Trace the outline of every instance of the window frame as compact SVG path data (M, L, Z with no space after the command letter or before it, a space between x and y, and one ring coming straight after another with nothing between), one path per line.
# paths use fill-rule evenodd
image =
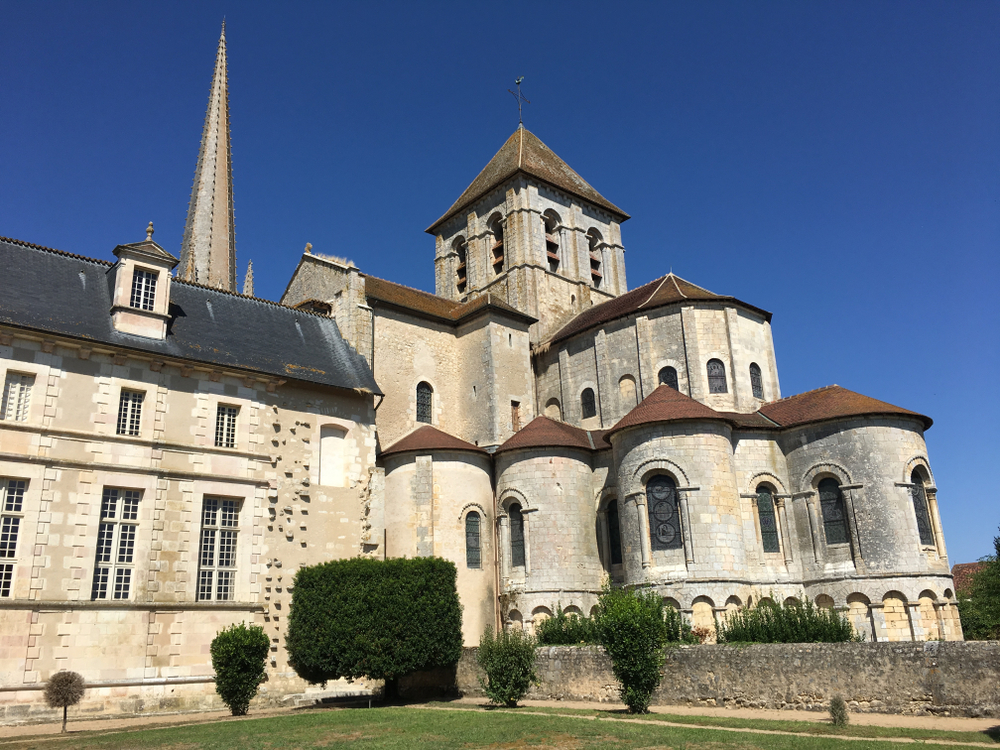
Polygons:
M582 390L580 395L581 413L581 419L588 419L597 417L596 393L592 387L587 387ZM588 403L590 407L588 414ZM589 393L589 402L588 400Z
M658 372L657 377L659 385L666 385L679 392L679 382L677 370L672 366L667 365L661 368Z
M518 568L526 571L526 549L524 527L524 514L522 506L515 502L510 505L507 510L509 527L510 566L512 570Z
M756 362L752 362L749 367L749 371L752 393L753 397L762 400L764 399L764 395L762 371L760 367Z
M911 473L911 485L910 492L920 545L925 548L936 548L936 541L930 507L926 489L926 482L920 470L915 468ZM923 510L923 517L920 515Z
M236 588L239 563L240 516L243 509L243 498L207 494L202 497L198 554L198 576L196 580L195 600L209 602L236 601ZM223 539L227 540L228 559L232 565L220 564L223 551ZM210 562L206 564L206 541L211 538L211 547L208 551ZM213 511L212 522L207 524L208 513ZM232 523L224 523L227 514ZM210 511L210 504L214 504L214 509ZM208 580L207 597L205 584Z
M13 588L13 581L17 563L17 550L19 537L24 527L25 510L24 512L25 499L30 480L12 477L0 477L0 599L10 598ZM11 499L11 486L18 483L16 499Z
M709 389L708 390L710 395L728 393L728 385L725 364L721 359L714 357L707 361L706 366L706 373L708 380ZM717 366L718 370L714 375L712 371L713 366Z
M847 507L839 479L827 476L821 479L816 486L816 491L819 498L820 518L824 532L824 541L828 547L849 545L851 541L851 536L847 513ZM842 525L844 540L831 540L831 530L835 530L837 524ZM836 494L832 499L829 495L832 486L836 486ZM838 519L833 517L833 510L839 510L841 517ZM824 501L824 484L827 489L827 497Z
M464 521L465 531L466 565L467 569L479 570L483 569L482 560L482 518L478 510L470 510L466 515ZM474 546L472 542L473 537L470 533L470 523L475 520Z
M605 509L606 526L608 537L608 542L609 568L613 569L616 566L620 566L624 564L623 560L619 503L617 498L613 498L609 500Z
M131 599L133 585L136 581L138 528L141 521L139 514L143 493L143 489L115 487L104 487L102 491L91 593L91 601L127 601ZM108 515L108 506L112 501L114 506Z
M156 291L159 271L138 266L134 266L129 298L129 308L145 311L155 311Z
M238 448L238 420L241 406L228 403L218 403L216 411L215 439L214 444L216 448L233 449Z
M769 484L763 483L756 488L756 499L758 527L760 531L762 551L766 554L781 554L781 536L778 515L774 499L775 491ZM772 528L765 529L765 515L769 516ZM773 540L773 549L769 549L768 540ZM761 512L766 502L767 512ZM765 497L766 501L762 502Z
M433 424L434 402L434 387L427 381L420 381L417 385L415 391L415 421L420 423L429 424ZM422 400L426 400L426 404L422 403ZM426 419L421 417L426 415Z
M142 425L142 407L147 392L123 386L120 391L118 416L116 422L116 434L129 437L141 437ZM138 396L137 404L135 397ZM129 398L125 399L128 394Z
M663 473L652 474L646 481L644 491L646 498L646 510L649 524L650 552L680 550L684 550L684 529L681 517L680 496L676 480L670 475ZM662 498L657 498L656 494L661 484L666 491ZM671 533L668 538L668 528Z

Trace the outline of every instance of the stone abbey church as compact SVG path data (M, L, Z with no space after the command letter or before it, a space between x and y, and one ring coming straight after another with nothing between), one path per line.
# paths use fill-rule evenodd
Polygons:
M427 232L434 237L435 295L413 289L307 247L279 303L254 297L251 273L238 290L224 34L219 47L180 257L147 238L110 249L114 260L89 258L13 239L0 239L0 521L0 717L15 721L41 706L41 686L64 667L84 674L93 711L176 710L210 705L214 694L208 646L217 631L232 622L255 621L273 638L266 693L275 699L306 689L288 666L282 638L299 567L344 557L442 556L457 565L466 644L475 644L486 625L532 628L557 607L589 614L605 581L651 588L696 625L711 628L733 608L766 598L807 600L844 611L869 640L962 639L924 432L930 418L835 385L782 398L768 311L669 274L628 289L621 226L630 217L521 126Z

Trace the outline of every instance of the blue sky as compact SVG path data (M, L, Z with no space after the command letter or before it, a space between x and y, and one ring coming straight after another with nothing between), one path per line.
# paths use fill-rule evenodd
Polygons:
M672 270L695 283L771 310L783 395L834 383L932 416L927 440L952 562L970 561L990 552L1000 519L997 374L1000 367L1000 308L995 284L1000 264L1000 2L665 3L237 3L208 0L195 3L5 3L0 8L5 50L0 63L0 234L104 259L116 244L140 240L152 219L160 245L178 254L222 17L227 19L239 275L252 258L258 296L278 299L307 241L319 252L347 256L372 274L433 291L433 238L423 232L457 197L517 126L516 104L507 91L516 76L525 75L525 124L606 197L635 217L622 226L631 288Z

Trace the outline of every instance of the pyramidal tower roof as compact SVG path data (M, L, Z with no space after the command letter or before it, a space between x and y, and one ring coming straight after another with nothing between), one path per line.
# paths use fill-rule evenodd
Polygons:
M459 198L444 215L425 231L431 234L448 219L518 173L524 173L609 211L621 221L628 220L629 215L603 197L588 183L536 136L521 125L517 129Z
M180 277L185 280L237 292L234 213L230 139L225 22L223 22L211 86L209 99L181 249Z

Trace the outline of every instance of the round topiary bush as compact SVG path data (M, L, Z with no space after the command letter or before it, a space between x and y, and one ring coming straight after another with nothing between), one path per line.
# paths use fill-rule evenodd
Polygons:
M68 707L77 704L83 697L86 687L84 679L78 673L70 671L60 671L53 675L46 684L44 692L44 697L48 705L53 708L63 708L62 732L66 731Z
M211 645L212 664L216 674L215 681L217 693L234 716L247 714L250 702L256 696L260 683L266 679L265 663L270 644L269 640L262 627L240 623L224 629L217 634Z

